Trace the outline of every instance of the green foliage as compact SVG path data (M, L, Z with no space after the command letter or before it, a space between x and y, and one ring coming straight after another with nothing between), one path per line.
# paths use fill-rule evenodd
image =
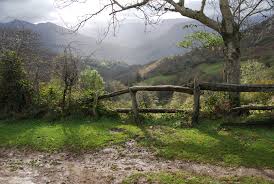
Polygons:
M202 95L201 102L202 110L207 113L212 114L216 117L216 116L225 114L230 111L231 105L232 104L230 104L226 93L224 92L219 92L205 91L203 97Z
M80 76L79 87L80 87L78 91L79 93L79 101L78 106L76 103L75 109L81 109L85 114L97 116L96 113L96 109L98 104L97 101L98 96L102 95L104 92L104 83L103 79L97 71L88 68L81 72Z
M267 81L274 80L272 75L270 74L272 70L272 68L270 68L266 67L263 63L259 62L256 60L249 60L241 64L241 83L246 84L257 84L262 82L263 81Z
M103 94L104 90L104 83L103 79L100 75L96 70L88 69L87 69L82 72L81 71L80 78L80 83L81 89L84 95L84 96L88 96L96 94L99 95Z
M16 53L11 51L7 51L0 56L0 110L5 113L20 113L31 104L32 96L31 87L28 80L26 79L26 75L23 69L22 64L22 60L18 57Z
M139 103L139 106L145 108L149 108L156 107L159 101L157 94L157 92L149 92L141 91L137 93L137 99Z
M199 70L200 70L207 75L216 75L220 74L223 68L223 63L219 62L217 63L210 64L206 63L201 64L198 66Z
M254 177L231 177L215 178L203 175L193 174L195 173L181 172L160 172L152 173L154 172L149 172L147 173L137 173L130 176L126 178L123 182L123 184L142 183L153 184L157 183L158 184L224 184L228 183L247 184L270 184L273 183L262 178Z
M55 107L59 105L60 104L63 90L61 83L61 81L57 80L52 80L48 83L43 83L40 88L40 92L41 104L46 104L50 107Z
M51 82L41 84L39 92L40 92L39 97L40 97L39 101L37 105L38 111L37 113L41 113L41 111L45 114L39 114L45 117L47 119L55 120L60 118L61 116L61 106L60 106L62 99L63 88L61 84L62 83L60 80L54 79L50 81Z
M161 73L158 75L154 76L142 81L142 84L147 85L157 85L170 84L174 83L174 81L179 77L175 75L162 75Z
M263 63L261 63L256 60L249 60L241 64L241 83L246 84L273 84L274 80L274 76L272 75L273 69L273 68L266 67ZM245 104L255 103L259 104L263 104L267 105L271 100L273 93L272 93L271 93L251 92L253 93L243 93L241 94L242 102Z
M185 40L178 43L178 46L185 48L198 47L211 48L218 47L222 45L223 45L223 40L221 36L215 33L205 32L201 31L197 31L185 37Z
M189 99L189 95L183 93L175 92L174 92L172 96L171 100L169 104L169 107L173 108L177 108L186 109L192 108L193 101L191 100L192 98L190 97Z

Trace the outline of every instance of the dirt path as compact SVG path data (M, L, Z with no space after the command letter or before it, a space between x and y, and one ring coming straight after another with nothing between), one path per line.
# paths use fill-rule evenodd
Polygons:
M137 147L135 142L131 141L126 143L123 147L110 147L94 153L85 153L76 155L71 153L57 153L53 154L37 152L0 149L0 184L48 184L52 183L57 184L95 183L98 184L120 183L125 177L130 175L135 172L158 171L166 170L167 171L188 171L217 177L232 176L260 176L274 181L274 170L264 170L244 168L227 168L204 164L199 164L191 162L175 161L169 161L157 158L154 154L143 148Z

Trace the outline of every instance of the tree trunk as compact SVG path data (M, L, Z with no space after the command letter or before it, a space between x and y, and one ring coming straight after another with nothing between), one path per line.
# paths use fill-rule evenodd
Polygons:
M65 86L63 91L62 104L62 113L64 113L66 104L66 99L68 87L65 83Z
M95 92L94 97L94 99L92 109L93 116L96 118L98 117L97 111L98 99L98 92Z
M241 56L240 49L240 38L239 34L233 34L231 35L223 35L224 45L225 43L224 52L225 59L224 68L224 82L231 84L240 84L240 54ZM232 107L236 107L240 105L240 93L238 92L229 92L229 99L231 103Z

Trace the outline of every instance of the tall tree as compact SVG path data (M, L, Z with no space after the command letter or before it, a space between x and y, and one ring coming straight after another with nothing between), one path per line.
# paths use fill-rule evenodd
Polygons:
M15 52L11 51L7 51L0 54L0 111L4 113L19 113L23 111L31 102L32 93L31 92L31 88L24 71L22 65L22 61Z
M57 58L56 69L57 69L57 73L63 82L64 86L62 97L62 103L61 105L62 109L63 114L67 106L69 107L71 103L71 96L72 88L76 85L78 78L78 58L74 56L72 52L72 48L70 44L64 48L64 54L61 56ZM68 96L68 100L67 102L67 98Z
M240 52L241 30L246 29L247 21L254 16L260 14L268 13L273 10L274 4L274 0L200 0L200 7L198 10L189 8L186 5L185 0L106 0L102 1L101 0L102 8L91 13L85 16L83 20L79 22L76 29L80 28L85 22L104 11L111 11L109 15L112 15L112 24L115 28L115 20L117 20L116 15L121 12L131 9L136 9L144 14L144 18L148 19L149 15L148 10L154 11L157 15L161 15L167 12L176 12L186 17L196 20L219 33L223 39L224 45L225 66L224 69L224 82L238 84L240 83L240 62L241 50ZM238 106L240 102L240 97L239 93L230 93L230 100L234 106ZM206 14L206 7L212 5L212 8L218 16L216 17ZM64 5L70 5L80 0L55 0ZM195 1L189 1L190 3Z

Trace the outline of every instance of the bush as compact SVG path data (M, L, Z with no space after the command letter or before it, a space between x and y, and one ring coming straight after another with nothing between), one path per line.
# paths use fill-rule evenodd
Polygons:
M104 94L104 83L103 79L99 73L95 70L89 69L89 68L80 73L80 84L79 93L80 91L79 98L80 107L85 113L85 114L97 116L96 112L97 104L98 104L97 99L100 95Z
M5 115L6 113L11 115L20 113L24 111L29 108L32 102L32 89L30 84L26 77L25 73L22 66L22 60L18 57L16 53L11 51L7 51L1 55L0 62L0 109Z
M87 69L80 73L80 88L82 95L82 97L90 97L95 95L102 95L104 92L104 83L103 79L99 73L95 70L89 69Z
M222 92L217 92L205 91L205 93L202 99L203 104L202 105L203 108L206 113L217 115L221 115L226 113L230 111L231 107L232 107L228 99L228 95L226 93Z
M54 79L47 83L41 83L39 87L39 93L36 97L35 102L29 110L29 116L32 118L40 118L44 117L44 118L52 120L59 119L61 116L61 107L60 107L62 95L62 90L61 81L57 80L58 79Z
M139 104L139 107L142 108L150 108L157 107L158 102L159 104L159 99L157 95L157 92L151 92L141 91L137 93L137 100Z
M274 69L266 67L263 63L261 63L256 60L249 60L241 65L241 82L244 84L273 84L274 80L273 76L271 72ZM272 96L273 96L273 93L249 92L251 93L241 93L241 98L243 103L246 104L263 104L267 105L270 101Z
M170 108L183 108L185 107L187 103L192 103L188 101L191 99L187 97L189 97L189 95L187 94L176 92L174 92L170 102L169 105Z

